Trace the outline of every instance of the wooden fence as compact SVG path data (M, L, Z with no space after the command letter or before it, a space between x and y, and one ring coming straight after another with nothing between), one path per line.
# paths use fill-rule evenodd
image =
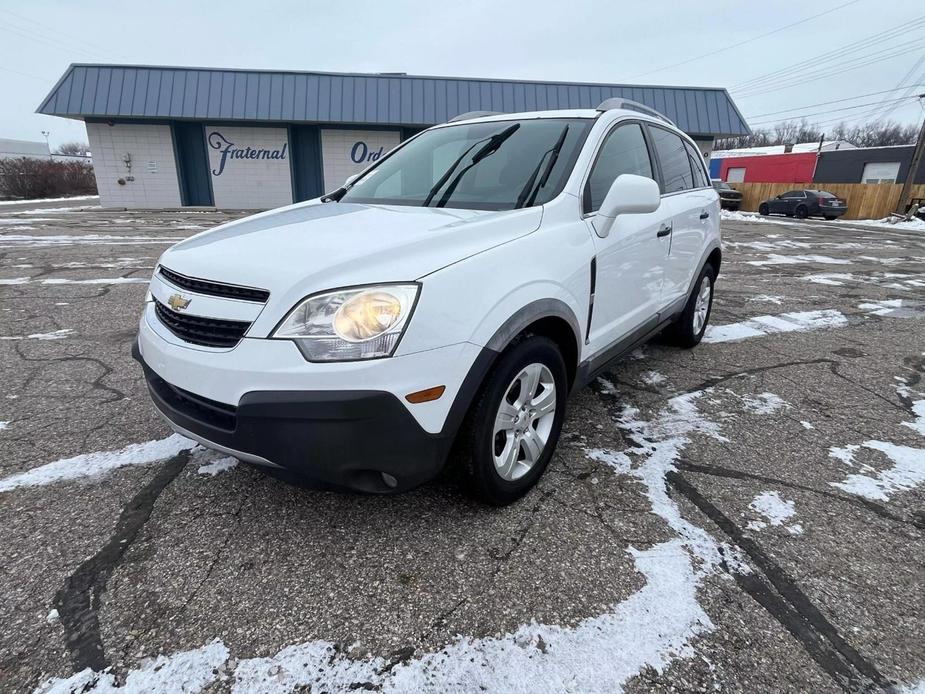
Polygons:
M898 203L902 188L902 184L835 184L813 183L730 183L729 185L743 193L742 211L756 211L761 202L790 190L807 189L818 189L827 191L848 201L848 210L844 219L879 219L887 216L894 211ZM925 198L925 184L912 185L911 198Z

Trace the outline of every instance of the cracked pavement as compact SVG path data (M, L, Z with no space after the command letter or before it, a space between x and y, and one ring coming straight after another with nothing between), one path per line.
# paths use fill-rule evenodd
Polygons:
M460 493L452 470L422 488L392 498L343 495L295 487L242 463L212 476L198 472L214 455L196 450L75 479L0 491L0 690L30 692L51 677L66 678L84 669L109 670L118 682L156 656L192 651L219 639L231 655L204 686L209 692L233 689L237 663L310 642L324 642L349 661L383 658L381 677L466 638L498 639L534 622L570 629L623 605L654 579L640 570L637 553L668 546L678 533L656 510L637 473L643 456L636 421L657 421L679 396L696 395L697 416L717 427L714 437L694 429L660 484L685 522L708 533L724 557L714 572L693 552L692 566L701 572L695 598L710 622L684 638L687 648L640 668L609 691L874 691L914 685L925 678L925 474L925 437L913 427L925 386L925 235L848 222L724 222L724 258L711 325L732 325L772 316L836 310L843 318L829 328L791 330L708 344L683 352L655 341L607 370L601 379L573 396L559 449L538 487L519 503L504 509L483 508ZM149 404L140 371L129 355L144 292L158 255L172 242L237 215L219 212L128 212L90 209L0 212L0 338L0 398L0 481L56 461L168 437L169 433ZM752 502L766 491L792 503L792 515L775 525ZM913 452L905 479L890 472L892 461L870 441ZM857 493L851 474L878 481L867 495ZM652 627L644 616L630 626L643 642ZM264 691L295 691L283 677ZM540 638L537 660L556 654ZM478 692L475 681L445 687ZM382 684L360 679L349 684L379 689ZM583 689L550 684L550 691Z

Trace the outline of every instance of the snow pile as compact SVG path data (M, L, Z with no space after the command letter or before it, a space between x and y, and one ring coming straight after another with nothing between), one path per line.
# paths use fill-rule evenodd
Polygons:
M764 517L764 520L752 520L746 525L750 530L759 531L769 526L783 526L785 521L795 515L794 501L782 499L777 491L766 491L756 496L749 506L751 510ZM794 535L802 533L802 526L798 524L793 524L786 527L789 532Z
M757 316L738 323L708 327L703 337L703 342L710 343L727 342L785 332L801 332L822 329L843 327L848 324L847 318L839 311L834 309L824 309L815 311L784 313L786 314Z
M15 200L10 200L0 201L0 206L24 205L29 204L39 204L53 202L67 202L91 200L98 200L99 195L84 195L82 196L77 196L50 198ZM42 213L50 210L41 210Z
M848 475L844 481L829 484L849 493L873 500L888 501L890 495L914 488L925 481L925 448L918 448L877 440L867 440L860 444L850 444L844 447L834 447L830 449L829 455L850 467L855 467L857 454L863 448L881 453L892 463L891 467L880 470L866 464L860 465L860 472ZM925 398L912 401L911 406L914 419L902 424L925 438ZM901 397L910 398L912 390L905 384L896 388Z
M737 211L721 210L721 220L732 222L754 222L793 226L799 225L797 222L785 221L785 219L777 219L759 215L756 213L752 213Z
M843 220L855 225L861 225L887 229L913 231L925 231L925 221L915 218L908 221L902 221L894 222L891 218L887 217L879 220Z
M757 296L748 297L747 301L770 303L777 305L781 305L788 297L776 295L755 295Z
M24 472L0 479L0 493L23 487L45 486L50 484L103 474L115 469L126 466L150 464L177 454L196 445L194 442L176 433L165 439L130 445L116 451L96 452L59 460Z

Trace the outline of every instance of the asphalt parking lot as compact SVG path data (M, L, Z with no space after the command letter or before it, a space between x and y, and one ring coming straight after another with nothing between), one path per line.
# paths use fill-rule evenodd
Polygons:
M349 496L297 488L172 436L150 407L139 369L128 354L147 283L158 256L169 244L234 216L217 212L132 212L85 209L0 212L0 691L141 691L330 692L363 689L416 692L867 691L925 688L925 232L862 227L848 222L725 221L725 253L709 335L693 352L650 343L573 397L560 448L538 488L513 507L490 510L463 497L450 474L412 493L391 497Z

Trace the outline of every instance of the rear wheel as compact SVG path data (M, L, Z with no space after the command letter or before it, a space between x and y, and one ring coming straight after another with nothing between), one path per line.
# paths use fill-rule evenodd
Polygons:
M706 264L703 269L690 295L683 311L675 323L666 331L666 335L671 343L684 348L691 348L699 344L705 332L711 314L715 279L715 272L711 264Z
M556 446L563 422L568 385L564 360L555 343L542 336L525 336L508 348L498 359L468 415L457 445L457 452L463 464L470 492L479 499L493 505L506 505L520 498L534 486L548 464Z
M829 215L825 215L824 218L825 220L830 221L837 219L837 216Z
M805 206L801 205L796 208L795 212L797 219L806 219L808 216L808 210Z
M759 206L758 211L760 215L765 216L769 215L769 206L765 203L761 203Z

